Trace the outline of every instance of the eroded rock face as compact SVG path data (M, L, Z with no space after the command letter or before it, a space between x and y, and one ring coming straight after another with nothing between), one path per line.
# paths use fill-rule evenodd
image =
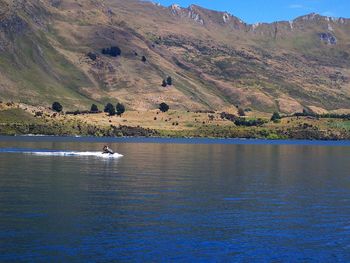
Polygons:
M204 20L201 17L196 11L194 7L194 6L191 5L188 9L188 17L192 19L196 22L202 24L204 24Z
M223 19L224 23L226 23L230 21L230 15L228 13L224 13L223 15Z
M326 32L328 33L319 33L320 40L324 42L325 44L332 45L336 45L337 43L337 39L332 33Z
M193 20L198 23L203 25L204 24L204 20L201 17L196 11L193 5L187 8L182 8L177 4L173 4L170 8L173 15L179 16L182 17L187 17Z

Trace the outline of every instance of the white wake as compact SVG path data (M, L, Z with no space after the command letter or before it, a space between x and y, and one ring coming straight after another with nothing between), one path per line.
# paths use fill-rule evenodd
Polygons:
M101 152L85 152L67 151L29 151L23 153L27 154L45 156L54 156L73 157L88 157L107 158L119 158L124 156L122 155L117 153L111 154L104 154Z

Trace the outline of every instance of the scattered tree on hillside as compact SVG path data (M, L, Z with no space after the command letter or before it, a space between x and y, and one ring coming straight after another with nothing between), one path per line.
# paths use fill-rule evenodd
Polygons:
M142 56L142 57L141 61L145 63L147 60L145 56Z
M171 86L172 84L172 78L169 76L168 76L166 81L167 85Z
M122 115L125 111L125 106L123 104L119 103L116 105L117 116L118 114L118 116L122 116Z
M246 115L244 109L240 108L238 110L238 115L241 116L245 116Z
M104 112L109 113L113 108L114 110L114 108L113 104L109 103L108 103L105 105Z
M101 53L105 55L109 55L109 51L110 53L109 48L103 48L101 51Z
M281 118L280 114L278 112L274 112L271 118L271 121L276 122L278 122Z
M116 111L114 107L113 107L111 108L110 108L108 112L109 114L109 116L113 116L116 115Z
M121 50L120 48L116 46L112 46L110 49L110 54L111 56L116 57L120 55L121 55Z
M162 87L167 87L167 83L166 80L163 80L162 83Z
M165 103L164 102L159 105L159 109L163 112L167 112L169 110L169 106Z
M97 105L93 104L92 103L90 111L94 113L98 112L99 111Z
M113 46L109 48L103 48L102 50L102 54L107 55L109 55L113 57L116 57L121 55L121 49L117 46Z
M62 112L63 108L61 104L58 102L54 102L52 105L52 110L53 110L57 112Z
M91 52L89 52L88 54L87 52L87 56L92 60L95 61L97 59L97 55L95 53Z

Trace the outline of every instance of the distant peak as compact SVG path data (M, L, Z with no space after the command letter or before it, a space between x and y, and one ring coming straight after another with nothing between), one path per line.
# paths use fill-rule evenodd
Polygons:
M307 14L299 17L294 20L307 20L305 21L313 20L318 17L319 17L321 16L315 13L309 13L311 14Z
M347 24L349 20L350 19L345 18L333 17L325 16L315 13L311 13L306 15L298 17L297 18L293 20L293 22L300 21L325 21L329 23L330 22L342 24Z
M242 24L252 26L250 27L256 28L263 24L273 24L283 22L289 23L291 29L293 30L295 22L300 21L320 21L324 20L330 22L338 23L343 24L349 24L350 19L346 18L342 18L326 16L313 12L296 18L289 21L282 20L269 23L258 22L254 24L249 24L245 22L239 18L230 13L226 11L221 11L208 9L195 4L192 4L187 7L183 7L179 4L175 3L168 7L174 15L186 16L191 18L201 24L204 24L205 15L202 18L201 14L207 14L209 13L214 14L218 14L222 17L222 21L225 25L231 21L235 21Z

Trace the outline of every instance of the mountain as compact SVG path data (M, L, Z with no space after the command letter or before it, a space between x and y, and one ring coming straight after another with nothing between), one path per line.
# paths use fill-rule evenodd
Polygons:
M195 5L184 8L177 5L166 7L149 2L132 0L0 0L0 99L17 101L35 105L48 105L57 100L70 109L85 108L92 103L102 104L108 101L125 103L129 109L142 110L153 109L163 100L174 108L194 110L220 110L234 106L265 112L279 111L289 113L309 109L317 112L350 110L350 19L332 18L311 14L289 21L250 25L228 13L209 10ZM170 76L173 84L162 87L162 81Z

